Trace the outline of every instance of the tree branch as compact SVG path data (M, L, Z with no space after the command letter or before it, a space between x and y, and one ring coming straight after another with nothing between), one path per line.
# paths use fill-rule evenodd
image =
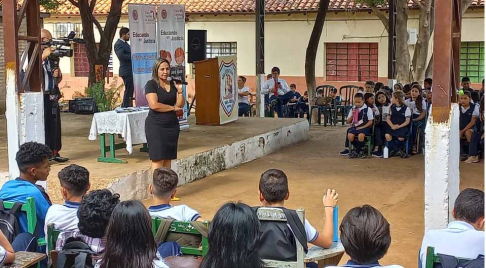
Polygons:
M101 25L98 20L93 16L95 15L92 15L92 18L93 22L97 28L100 34L101 39L102 39L106 36L104 36L104 31Z
M420 9L421 7L422 9L423 5L419 0L412 0L416 6L417 5Z
M74 0L68 0L71 4L79 9L79 3Z
M374 12L376 16L380 19L384 26L387 32L389 32L389 21L387 17L385 15L380 9L375 6L371 6L372 11Z
M93 13L97 0L91 0L90 7L90 13Z

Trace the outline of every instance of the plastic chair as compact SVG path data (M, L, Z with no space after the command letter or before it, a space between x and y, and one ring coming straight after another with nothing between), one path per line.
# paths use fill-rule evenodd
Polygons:
M35 231L37 222L37 218L35 205L35 201L33 197L29 197L25 200L27 201L22 205L21 210L22 211L26 213L27 218L28 232L33 235L35 235ZM4 201L3 202L4 208L7 209L11 209L15 203L16 202Z
M375 123L375 119L373 119L373 122L371 134L367 135L365 135L364 145L367 146L367 156L371 156L373 145L374 147L374 135ZM353 145L350 141L349 147L350 145L350 152L353 148Z
M443 267L443 266L438 255L435 254L435 248L433 247L427 247L426 257L425 264L425 268ZM457 262L458 266L456 267L464 267L461 265L464 265L472 260L470 259L458 257L454 257ZM484 261L485 260L481 261L484 262ZM483 258L484 260L484 255Z
M345 85L347 86L342 86L340 89L339 95L341 96L341 104L337 105L336 109L340 109L340 110L342 117L342 125L345 125L345 118L347 114L351 108L353 104L354 95L359 91L359 87L355 85Z
M407 135L406 134L405 143L405 157L403 158L408 158L409 156L409 139L412 132L412 129L413 121L410 117L409 131ZM389 148L389 143L390 142L386 141L385 145Z

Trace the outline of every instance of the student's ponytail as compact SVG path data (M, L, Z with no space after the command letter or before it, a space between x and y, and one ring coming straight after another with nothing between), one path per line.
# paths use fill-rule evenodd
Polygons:
M419 94L416 99L415 101L415 105L418 111L421 112L422 112L424 107L422 107L422 105L423 99L421 95Z

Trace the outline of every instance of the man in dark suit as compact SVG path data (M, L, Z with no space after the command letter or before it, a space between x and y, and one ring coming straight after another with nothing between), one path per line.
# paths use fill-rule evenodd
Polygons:
M122 107L131 107L134 89L132 68L131 53L131 48L128 42L130 38L129 28L122 27L119 32L120 37L115 44L114 49L117 56L120 62L119 74L122 78L124 82L125 86L125 90L123 100Z

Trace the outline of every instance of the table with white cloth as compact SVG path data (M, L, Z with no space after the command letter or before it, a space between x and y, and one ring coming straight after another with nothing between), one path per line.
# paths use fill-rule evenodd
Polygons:
M118 163L127 163L126 161L116 158L115 152L116 150L125 148L130 155L133 151L133 146L140 144L144 146L139 150L147 153L148 149L145 133L145 121L149 112L147 109L138 111L118 113L114 111L102 112L94 114L89 136L89 140L96 140L99 134L101 137L100 145L101 151L101 156L98 160L98 162ZM115 141L115 135L121 135L125 142L116 144ZM109 146L105 145L105 134L110 134ZM106 157L109 149L110 156Z

